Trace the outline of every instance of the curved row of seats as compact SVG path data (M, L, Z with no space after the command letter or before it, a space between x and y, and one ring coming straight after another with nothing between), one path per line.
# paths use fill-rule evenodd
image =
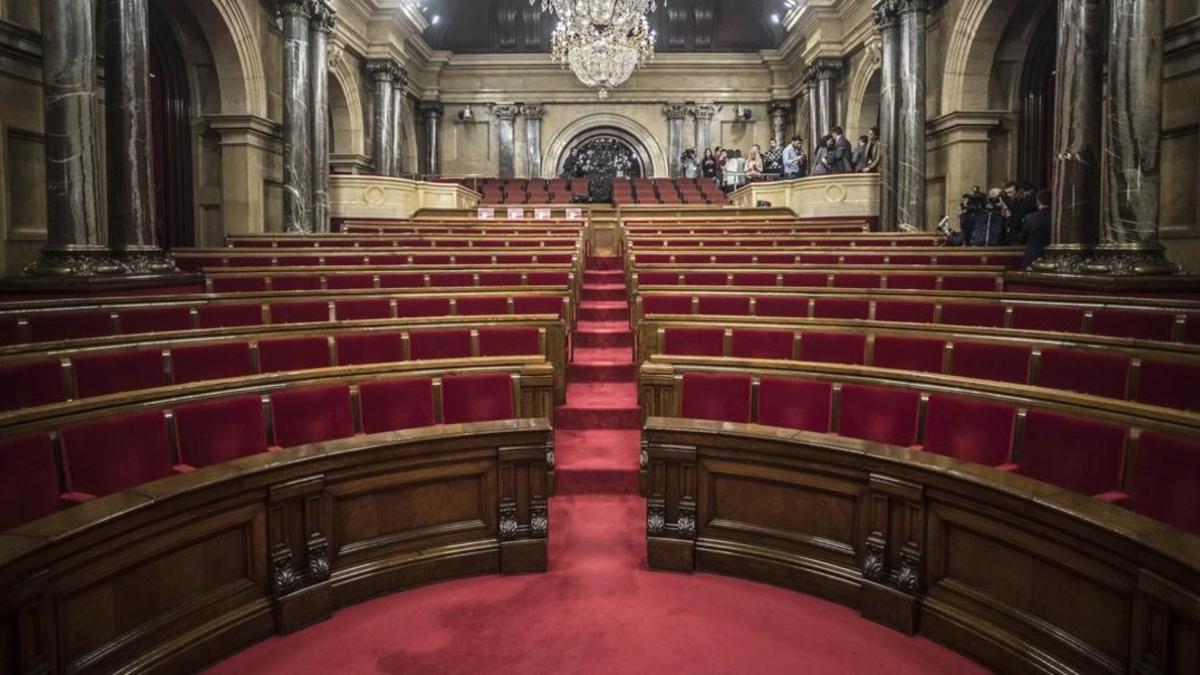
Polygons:
M681 269L685 266L721 266L726 268L748 265L762 266L831 265L917 265L924 266L957 265L993 266L1009 268L1019 266L1021 255L1007 250L953 249L942 248L929 250L901 248L903 254L881 250L820 249L809 252L783 252L767 250L738 250L731 248L703 253L658 253L634 252L628 257L627 272L634 273L657 266Z
M574 287L576 274L568 269L475 271L468 267L458 271L365 272L300 271L247 274L238 269L205 275L205 290L209 293L344 290L378 290L412 288L531 287Z
M503 372L429 377L372 379L359 382L277 388L267 393L244 394L101 417L0 439L0 530L5 530L68 506L121 491L170 475L249 455L352 436L426 426L513 418L517 414L513 375Z
M526 265L535 264L578 265L578 256L573 253L429 253L400 253L387 249L380 249L376 252L355 255L319 253L307 254L299 250L289 255L265 254L249 249L213 249L211 253L196 251L181 251L174 254L179 268L186 271L198 271L210 268L233 267L296 267L300 268L318 266L341 267L358 267L369 266L383 269L410 266Z
M632 294L640 291L667 290L674 286L699 287L741 287L745 290L785 287L800 288L836 288L876 290L1004 291L1004 277L1000 268L989 271L970 266L951 267L943 266L933 273L925 268L906 266L895 269L889 266L858 266L840 265L835 267L810 265L793 271L768 271L698 270L686 271L645 269L631 275L629 283Z
M339 249L370 248L498 248L514 247L519 248L568 248L576 242L577 237L558 236L548 231L519 236L507 236L482 239L477 235L470 235L454 238L423 239L419 238L399 238L394 236L330 235L283 240L253 237L228 238L227 245L232 248Z

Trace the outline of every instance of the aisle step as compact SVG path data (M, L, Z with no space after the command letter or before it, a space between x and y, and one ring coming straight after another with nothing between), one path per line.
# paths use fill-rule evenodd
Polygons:
M555 430L556 466L556 495L581 494L636 494L638 489L640 442L640 430Z
M586 270L621 270L624 266L624 260L622 256L589 256L586 260Z
M633 335L626 321L586 321L582 320L577 322L576 328L573 334L575 347L633 347Z
M640 410L638 406L636 386L631 382L614 383L604 382L568 383L566 395L567 404L555 406L555 429L639 429L641 420Z
M585 270L583 283L618 284L624 283L625 275L623 271L619 270Z
M582 285L581 298L584 301L613 301L626 300L628 295L628 290L624 284L592 284L586 283Z
M579 303L577 318L582 321L620 321L628 323L630 316L630 310L628 302L624 300L590 300Z
M637 370L636 365L626 359L625 362L609 361L600 361L588 363L571 363L568 367L568 382L632 382L636 380Z

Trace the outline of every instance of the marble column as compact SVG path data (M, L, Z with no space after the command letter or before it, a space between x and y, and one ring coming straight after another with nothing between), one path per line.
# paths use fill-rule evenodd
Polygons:
M311 75L309 65L309 26L313 9L311 0L282 0L277 4L283 27L283 131L284 141L283 164L284 168L283 207L284 229L290 233L307 232L311 230L312 141L311 134Z
M681 175L680 159L683 148L683 123L689 109L688 105L681 103L669 103L664 106L664 113L667 117L668 133L668 155L669 177L675 178Z
M768 107L771 122L772 134L772 138L776 141L781 149L789 142L787 130L787 122L791 113L792 105L790 101L782 100L775 100L770 102Z
M711 132L712 122L718 107L714 104L701 104L692 107L692 113L695 119L695 147L698 158L702 157L705 148L710 147L711 141Z
M879 160L878 169L880 181L880 230L892 232L898 230L897 209L898 184L899 112L899 29L896 0L877 0L873 8L873 16L880 38L880 111L878 148Z
M926 57L926 24L931 0L898 0L900 29L899 70L904 76L900 77L900 143L898 169L899 173L898 223L911 225L919 230L925 230L926 193L925 188L926 156L926 112L925 89Z
M327 0L316 0L309 33L311 94L310 107L312 112L311 123L311 145L312 151L311 176L311 231L320 233L329 232L329 189L330 155L328 74L329 63L328 42L336 21L336 13Z
M373 89L372 152L376 175L390 175L391 170L393 145L392 132L393 83L399 72L397 65L390 59L374 59L367 62L366 68L371 80Z
M828 58L824 57L818 59L815 64L817 83L817 96L820 103L820 114L819 119L821 136L831 133L833 127L839 125L837 99L837 84L843 74L844 62L839 58Z
M541 123L546 108L541 104L529 104L522 107L521 114L526 118L526 144L528 177L533 178L538 178L542 176L541 159L542 146L541 139Z
M43 107L45 148L47 242L39 258L25 270L30 274L80 277L123 272L124 268L112 258L106 245L100 217L100 151L97 146L96 53L95 15L91 4L74 0L42 0Z
M403 171L402 157L403 153L403 117L405 106L405 89L408 80L407 71L401 68L392 82L392 113L390 125L392 129L392 139L390 169L389 175L400 176Z
M498 122L498 154L499 178L515 178L515 119L520 113L520 106L511 104L497 104L492 107L492 113Z
M440 102L432 101L427 101L420 104L419 109L425 121L426 139L426 173L432 177L439 177L441 172L440 131L440 123L443 112L443 106Z
M105 80L106 148L108 191L108 231L110 248L131 274L166 273L176 271L175 265L158 245L150 110L148 24L146 0L105 0Z
M808 128L809 168L810 172L813 163L821 136L820 129L818 91L817 87L816 70L810 67L806 72L803 87L809 103Z
M1107 156L1106 171L1109 220L1104 231L1104 240L1086 271L1116 274L1169 274L1178 272L1180 268L1167 260L1159 243L1163 74L1164 0L1111 0L1108 42L1108 63Z

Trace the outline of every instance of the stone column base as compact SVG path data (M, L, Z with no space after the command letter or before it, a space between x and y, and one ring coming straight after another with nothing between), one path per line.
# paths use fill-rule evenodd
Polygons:
M1163 276L1181 274L1182 268L1168 259L1163 248L1159 245L1127 244L1105 244L1094 247L1083 245L1055 245L1047 248L1043 256L1031 264L1031 271L1046 274L1140 276Z
M172 256L167 252L157 247L145 247L143 248L130 248L114 252L117 260L123 265L127 274L134 275L158 275L178 273L179 271Z
M64 278L87 278L101 276L125 274L127 268L116 259L107 247L89 246L73 246L65 249L43 249L39 259L27 266L24 270L25 274L37 277Z

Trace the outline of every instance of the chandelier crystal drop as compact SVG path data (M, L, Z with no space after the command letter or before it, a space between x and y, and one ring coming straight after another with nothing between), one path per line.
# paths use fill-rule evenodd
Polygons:
M552 57L572 70L579 80L587 86L597 88L599 97L607 98L608 92L628 79L634 70L653 56L657 35L649 27L645 12L657 10L657 0L541 0L543 10L553 9L560 20L552 36ZM530 0L533 5L540 0Z

